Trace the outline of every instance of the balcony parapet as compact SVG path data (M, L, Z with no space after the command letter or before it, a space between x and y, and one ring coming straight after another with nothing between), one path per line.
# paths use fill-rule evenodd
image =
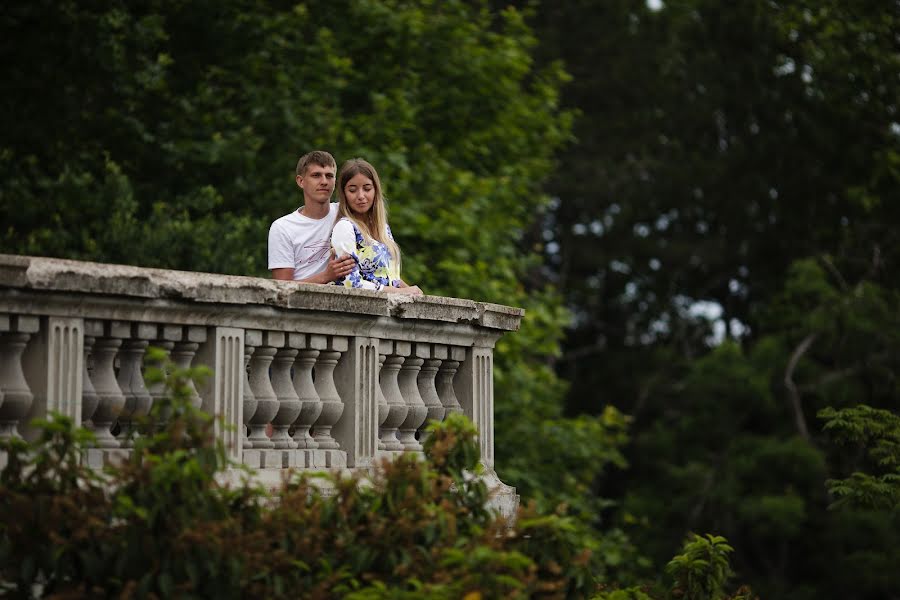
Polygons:
M219 431L233 460L255 469L263 480L279 481L283 469L369 469L377 459L405 451L420 452L426 422L462 410L478 427L483 463L493 473L493 347L503 333L518 330L523 309L456 298L429 296L413 298L338 287L265 279L24 256L0 255L0 436L33 436L27 422L50 411L61 412L93 429L99 441L87 460L97 465L127 454L130 422L147 413L159 392L144 385L141 364L147 346L162 347L179 366L208 365L214 373L195 397L196 404L231 425Z

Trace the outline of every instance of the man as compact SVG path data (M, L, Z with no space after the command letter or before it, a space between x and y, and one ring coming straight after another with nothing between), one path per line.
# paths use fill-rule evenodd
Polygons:
M274 221L270 228L268 242L268 267L276 280L292 280L309 283L327 284L350 273L354 265L352 257L346 255L343 259L331 258L331 234L337 212L338 204L329 202L335 186L336 162L330 153L323 151L312 151L300 158L296 170L296 182L303 192L304 204L297 210Z

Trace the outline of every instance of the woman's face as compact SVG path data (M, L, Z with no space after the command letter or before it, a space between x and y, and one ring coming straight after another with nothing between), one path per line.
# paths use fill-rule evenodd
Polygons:
M375 192L375 187L371 179L360 173L350 179L346 184L344 188L344 192L348 207L355 215L362 216L366 214L371 208L374 202Z

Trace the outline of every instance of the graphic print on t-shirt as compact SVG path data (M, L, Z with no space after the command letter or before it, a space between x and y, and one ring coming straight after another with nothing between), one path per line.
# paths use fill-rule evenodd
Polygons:
M301 268L305 265L321 262L326 259L330 250L330 243L329 239L311 242L305 246L297 248L296 252L295 261L296 268Z

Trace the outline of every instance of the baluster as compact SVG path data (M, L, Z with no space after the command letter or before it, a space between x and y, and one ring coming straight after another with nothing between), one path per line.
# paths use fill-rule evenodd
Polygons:
M129 335L129 327L127 323L108 321L102 322L103 334L95 340L92 350L93 366L91 373L91 381L98 398L98 404L92 416L92 430L96 438L98 448L120 448L120 443L111 433L111 429L125 404L125 398L116 379L114 367L114 361L124 338Z
M436 377L436 388L440 399L445 409L445 416L451 412L462 413L462 408L455 393L453 382L461 361L465 360L465 349L457 346L450 346L448 349L448 359L442 362Z
M258 330L245 330L244 357L243 396L242 416L243 430L242 434L243 442L243 447L247 449L253 448L252 442L249 438L250 422L256 411L257 407L257 401L250 386L249 378L251 358L256 348L262 344L262 332Z
M426 349L421 344L413 345L413 354L403 362L398 378L400 390L408 409L406 418L399 427L399 439L406 451L421 451L422 447L414 435L424 422L428 411L418 390L417 379L424 360L423 354Z
M297 347L304 345L303 334L289 333L285 336L287 338L286 345L278 350L273 361L271 372L271 380L279 405L278 410L272 421L273 429L271 440L275 449L292 449L297 448L297 444L288 434L288 430L300 414L302 405L298 395L294 389L291 377L291 370L298 352Z
M99 398L91 381L92 361L92 351L93 345L96 339L95 332L102 335L102 324L95 321L85 321L85 333L83 349L83 357L84 355L82 382L82 409L81 413L82 425L87 428L99 403Z
M200 344L206 341L206 328L198 326L184 326L181 340L175 342L171 355L173 362L177 368L182 370L191 368L192 362L196 354ZM189 396L188 400L190 405L196 409L200 409L202 405L202 400L196 388L193 378L187 378L187 384Z
M334 371L340 359L342 353L349 349L348 338L340 336L332 336L329 338L328 349L320 352L315 367L315 387L322 404L322 411L313 428L313 436L319 448L335 450L340 447L330 433L332 428L342 415L344 407L334 382Z
M384 425L388 418L390 408L388 404L380 383L380 377L387 355L379 353L378 358L378 366L375 390L376 399L378 414L378 429L379 433L378 440L378 450L388 450L388 445L381 435Z
M172 412L169 395L171 393L166 387L166 381L170 373L168 364L172 357L172 352L176 342L181 340L183 335L183 327L172 325L159 325L153 340L150 345L163 351L165 357L160 365L151 365L158 368L162 371L162 379L148 386L148 391L152 399L151 411L155 413L158 430L164 430Z
M154 341L151 345L162 350L165 356L162 363L157 365L151 365L161 370L161 379L148 386L148 391L152 399L151 406L151 411L153 412L157 430L161 431L165 429L172 414L171 400L167 387L167 380L170 373L168 362L171 358L175 342L169 340L159 339Z
M305 341L304 348L300 349L295 364L294 387L302 405L300 414L295 422L293 436L300 449L317 449L318 445L309 431L322 412L322 404L315 386L312 373L320 350L313 347L313 345L325 347L325 336L308 335Z
M269 377L269 368L279 347L284 344L284 333L268 332L263 332L263 340L253 353L250 363L250 384L254 397L257 402L257 408L250 422L250 439L254 449L272 449L274 445L266 434L266 428L278 411L279 403Z
M35 317L14 315L9 318L8 325L0 336L0 392L2 392L2 404L0 404L0 440L21 437L18 430L19 421L29 414L34 396L29 387L23 371L22 355L31 336L39 331L39 319Z
M388 414L380 429L380 441L388 451L402 451L404 447L398 438L398 428L405 420L409 409L401 393L398 381L398 375L404 361L409 352L409 344L405 342L397 342L384 341L379 344L387 350L380 376L380 386L388 407ZM405 351L405 355L400 353Z
M425 359L417 379L419 391L427 411L425 421L418 431L418 438L420 443L424 443L428 435L426 428L429 421L443 421L445 413L445 409L437 393L435 379L442 361L447 357L447 346L437 344L431 345L425 344L426 350L432 357Z
M147 324L136 324L131 325L131 336L123 342L119 354L120 366L117 381L125 399L125 403L119 415L119 422L120 428L119 437L121 448L133 447L133 437L137 435L136 421L149 414L152 398L146 386L141 369L145 352L149 344L148 340L156 336L156 326Z

